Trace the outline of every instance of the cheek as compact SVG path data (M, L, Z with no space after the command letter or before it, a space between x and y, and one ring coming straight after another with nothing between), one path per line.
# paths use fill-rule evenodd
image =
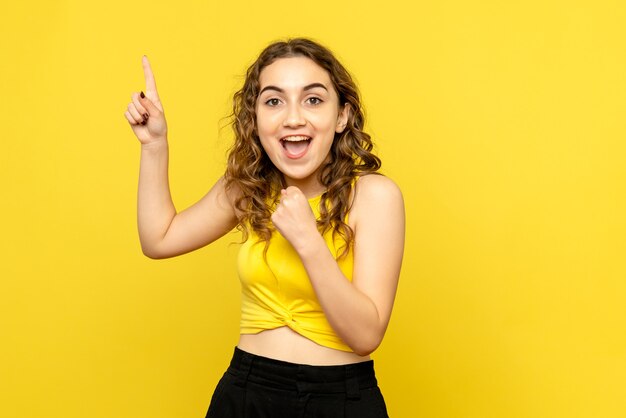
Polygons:
M279 126L278 119L277 115L260 112L261 113L257 113L256 120L256 125L259 135L266 134L270 134L274 133Z
M337 117L335 113L329 112L328 113L312 115L310 120L316 128L318 130L323 132L334 131L336 126L337 121Z
M257 113L257 117L255 122L256 124L256 129L259 135L266 131L265 124L263 118L258 115Z
M257 127L256 125L257 132L261 145L264 150L266 154L270 155L272 148L272 141L274 137L272 134L273 132L267 124L259 121L257 121Z
M266 139L264 139L264 136L260 136L260 142L263 149L265 153L266 154L271 157L272 153L272 149L269 144L269 141Z

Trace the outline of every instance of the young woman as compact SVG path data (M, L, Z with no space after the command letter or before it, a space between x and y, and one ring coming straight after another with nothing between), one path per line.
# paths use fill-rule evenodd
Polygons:
M384 417L388 416L369 355L379 346L388 325L396 292L404 246L404 207L402 195L395 183L377 172L381 161L373 155L371 137L363 131L364 119L358 91L348 72L328 49L310 40L301 38L269 44L247 71L244 87L235 94L232 121L236 141L229 153L227 171L198 202L178 214L169 193L167 125L148 58L142 57L147 93L134 93L125 115L141 145L141 155L138 199L138 230L144 254L152 258L166 258L186 253L211 243L236 227L242 230L244 241L239 252L238 269L242 288L241 335L230 364L213 395L207 417Z

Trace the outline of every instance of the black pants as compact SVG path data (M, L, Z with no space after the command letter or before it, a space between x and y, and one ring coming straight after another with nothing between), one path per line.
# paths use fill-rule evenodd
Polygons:
M340 418L383 418L388 417L384 400L377 384L372 360L360 363L334 366L321 366L301 365L254 355L235 347L234 355L228 368L215 389L206 418Z

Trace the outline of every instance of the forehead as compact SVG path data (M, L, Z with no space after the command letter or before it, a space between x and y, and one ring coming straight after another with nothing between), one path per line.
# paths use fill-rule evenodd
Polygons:
M261 89L268 85L272 85L286 89L298 89L315 82L321 82L331 90L332 84L328 72L312 60L306 57L290 57L288 58L280 58L264 68L259 75L259 83Z

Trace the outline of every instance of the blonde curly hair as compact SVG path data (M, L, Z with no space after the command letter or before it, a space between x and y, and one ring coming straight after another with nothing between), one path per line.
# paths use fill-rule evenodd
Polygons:
M370 135L362 131L365 121L358 90L349 73L327 48L307 38L295 38L273 43L265 48L254 63L247 70L244 85L233 97L233 113L229 115L235 136L235 141L229 152L226 171L224 177L227 190L238 189L235 205L239 213L239 228L243 234L243 241L247 240L252 229L261 242L265 242L265 253L274 230L270 219L273 205L277 202L281 188L286 187L282 173L273 165L262 146L256 128L256 105L260 87L259 78L261 71L277 59L304 56L312 60L327 71L339 98L340 107L349 106L349 118L345 129L335 135L327 161L319 172L319 180L326 190L321 197L320 216L317 221L318 229L323 234L332 228L334 237L337 233L345 243L338 257L344 257L353 243L354 233L345 221L351 205L350 198L355 177L377 172L381 166L381 160L372 153L373 146Z

